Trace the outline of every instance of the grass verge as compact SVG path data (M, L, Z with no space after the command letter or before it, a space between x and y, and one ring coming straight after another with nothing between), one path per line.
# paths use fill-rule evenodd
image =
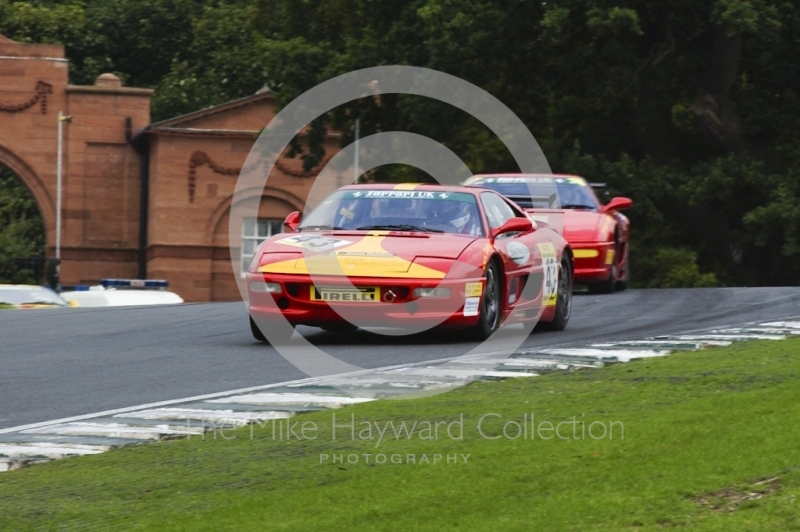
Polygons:
M298 439L279 438L278 426L254 427L198 438L125 448L100 455L63 460L0 475L0 530L82 529L270 530L657 530L680 527L706 531L767 530L800 530L800 338L796 341L741 343L734 346L571 373L471 385L443 395L409 401L383 401L294 417L291 422ZM396 438L390 427L378 443L378 431L390 423L417 423L413 437ZM332 414L339 425L355 420L355 438L349 428L338 427L336 440L332 436ZM595 437L615 423L613 434L595 440L586 433L593 422ZM518 431L508 421L525 426L527 438L511 439ZM560 437L547 428L562 422ZM367 439L366 424L372 424L372 439ZM535 431L530 439L531 413ZM457 425L463 418L463 438Z

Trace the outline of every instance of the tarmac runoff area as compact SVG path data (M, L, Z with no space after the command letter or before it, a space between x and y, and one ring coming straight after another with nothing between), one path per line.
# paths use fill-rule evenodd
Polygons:
M312 378L167 401L15 427L0 429L0 472L57 459L100 453L124 445L195 436L202 437L207 433L289 418L301 412L340 408L344 406L409 394L426 395L462 386L473 380L489 380L509 378L531 378L548 372L580 370L645 358L665 356L677 351L693 351L712 346L726 346L735 342L759 340L779 340L800 335L800 318L710 329L700 332L650 337L645 339L587 344L583 347L522 349L514 352L463 356L367 370L321 378Z

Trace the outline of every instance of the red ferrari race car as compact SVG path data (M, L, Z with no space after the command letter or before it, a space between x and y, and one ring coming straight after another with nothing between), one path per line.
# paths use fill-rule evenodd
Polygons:
M535 219L557 225L553 219L559 215L564 236L571 246L575 260L574 282L588 285L590 292L599 293L609 293L627 288L630 276L629 261L629 220L619 210L631 207L632 202L629 198L619 197L612 198L606 206L601 204L590 185L581 177L569 175L525 174L505 174L501 175L477 175L466 181L465 185L493 190L509 198L533 215Z
M256 339L265 342L275 329L286 330L285 322L279 326L280 315L293 326L301 324L337 331L353 330L357 327L393 327L416 333L436 326L469 329L478 340L488 338L504 323L538 321L548 328L560 331L566 327L571 309L573 258L568 244L557 232L538 224L515 204L493 191L474 188L404 184L400 185L353 185L341 188L326 198L301 223L298 211L289 215L284 224L289 233L274 235L259 246L246 276L251 328Z

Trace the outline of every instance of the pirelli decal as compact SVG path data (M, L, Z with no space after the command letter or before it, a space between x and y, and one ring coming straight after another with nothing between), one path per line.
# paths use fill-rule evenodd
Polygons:
M380 289L377 287L352 287L348 288L336 287L319 287L312 285L310 288L310 300L315 301L357 302L380 302Z

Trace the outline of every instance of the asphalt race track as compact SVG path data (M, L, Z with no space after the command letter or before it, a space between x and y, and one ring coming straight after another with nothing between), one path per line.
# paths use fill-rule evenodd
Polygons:
M304 378L303 374L283 358L275 349L251 339L244 303L191 304L172 307L0 311L0 429L100 411ZM609 295L576 294L569 329L559 333L534 332L522 347L585 345L589 342L638 339L661 334L676 333L800 315L800 287L724 288L653 290L635 290ZM349 364L370 368L463 355L477 344L463 341L458 333L429 333L412 337L381 336L360 331L343 336L305 327L299 332L319 347Z

